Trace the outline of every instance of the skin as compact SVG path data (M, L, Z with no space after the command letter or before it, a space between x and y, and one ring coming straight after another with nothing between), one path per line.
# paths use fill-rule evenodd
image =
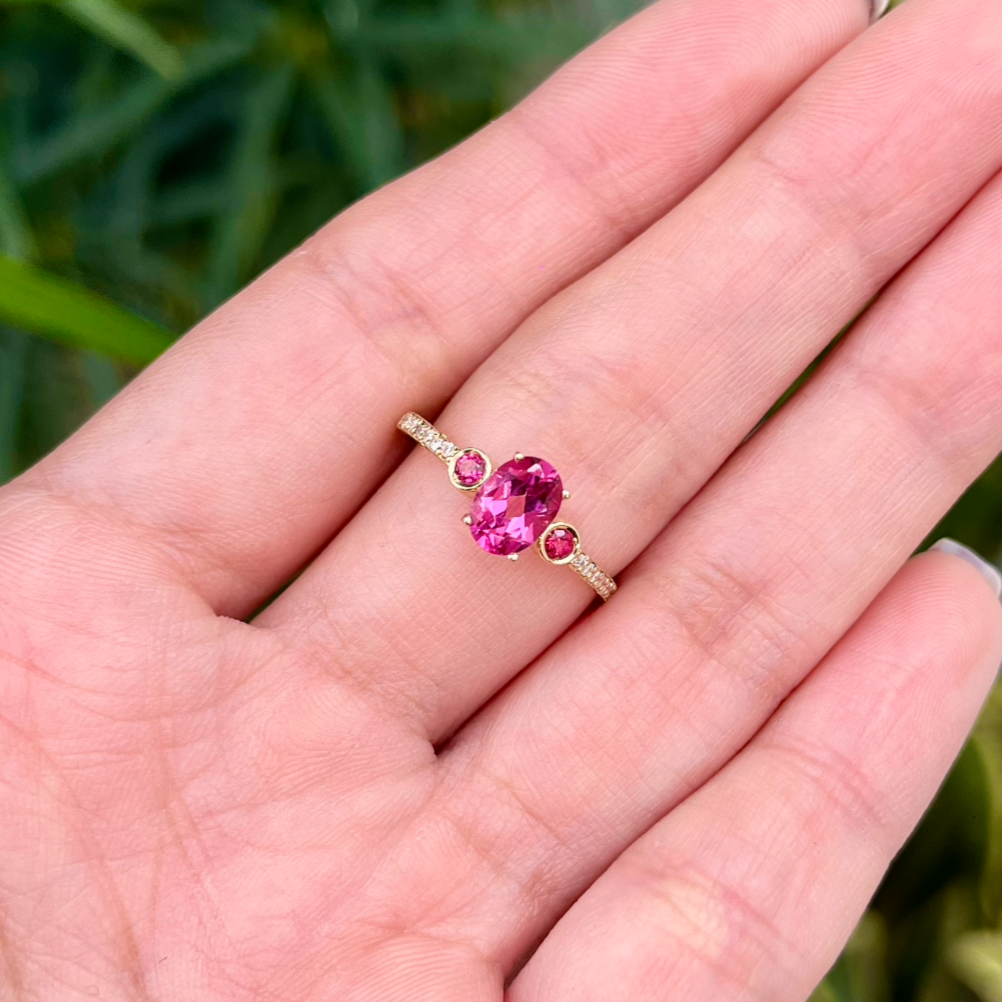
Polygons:
M908 557L933 524L1002 447L1002 177L1002 9L983 0L911 0L871 29L862 0L668 0L612 33L470 142L354 206L185 338L54 454L0 493L0 1000L547 1002L805 999L837 954L889 862L929 802L970 728L1002 658L1002 606L975 567L943 551ZM550 458L573 493L564 510L621 590L599 610L577 577L527 555L516 565L484 556L459 521L466 507L426 452L409 456L394 421L409 408L433 416L452 438L503 459L517 450ZM791 379L880 291L880 298L791 404L747 438Z

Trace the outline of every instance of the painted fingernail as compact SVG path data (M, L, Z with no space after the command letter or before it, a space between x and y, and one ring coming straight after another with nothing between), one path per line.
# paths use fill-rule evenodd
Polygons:
M948 537L944 537L936 542L930 549L939 550L957 556L976 568L989 583L997 596L1002 595L1002 575L997 568L971 549Z
M877 21L887 10L890 0L871 0L871 23Z

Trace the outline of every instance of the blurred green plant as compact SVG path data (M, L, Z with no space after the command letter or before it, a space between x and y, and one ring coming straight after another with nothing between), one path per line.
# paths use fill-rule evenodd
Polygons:
M0 0L0 482L17 473L55 445L166 344L164 332L185 330L347 204L459 140L501 111L563 59L628 12L636 0L572 0L553 6L454 0Z
M172 338L167 331L122 309L106 298L96 295L80 285L11 258L0 255L0 317L12 324L72 346L89 349L139 365L149 362L170 345Z
M270 0L0 0L0 483L15 475L64 438L179 332L183 331L351 201L459 140L505 108L563 59L630 12L638 0ZM1002 1002L1002 693L997 691L933 807L890 871L871 909L812 1002ZM997 463L977 482L932 535L950 534L999 559L1002 540L1002 464Z

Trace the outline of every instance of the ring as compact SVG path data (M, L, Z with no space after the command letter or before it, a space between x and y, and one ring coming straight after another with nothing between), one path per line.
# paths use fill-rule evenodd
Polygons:
M606 602L618 587L612 577L601 569L581 548L579 532L572 524L555 520L563 501L570 498L556 469L544 460L516 453L514 459L495 468L486 453L479 449L458 447L419 414L409 412L400 419L397 427L448 465L449 480L458 490L475 494L470 512L463 520L477 543L485 552L517 560L520 552L534 545L537 552L547 563L569 566Z

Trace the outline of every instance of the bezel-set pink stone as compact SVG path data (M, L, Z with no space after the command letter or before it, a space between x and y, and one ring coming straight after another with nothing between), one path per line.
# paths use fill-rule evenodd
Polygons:
M455 456L450 465L450 473L455 484L462 489L468 490L479 487L490 473L490 466L488 460L478 449L464 449Z
M554 520L559 511L563 497L561 479L555 468L544 460L534 457L520 457L500 465L477 491L470 512L470 531L475 541L485 552L500 556L512 556L531 546Z
M562 564L569 563L578 552L580 543L577 530L567 522L551 523L539 540L542 555L547 561L556 564Z

